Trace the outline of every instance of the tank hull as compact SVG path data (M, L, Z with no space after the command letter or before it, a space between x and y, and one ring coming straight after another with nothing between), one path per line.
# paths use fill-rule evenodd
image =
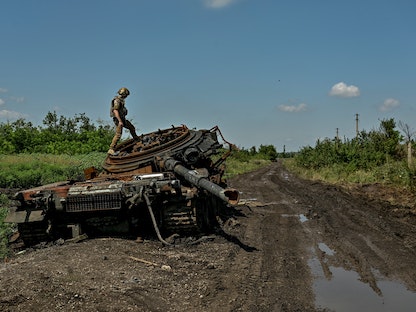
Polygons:
M26 245L32 245L46 240L69 239L85 234L89 236L118 235L137 237L156 232L163 242L162 236L174 234L186 235L210 232L215 228L218 214L229 206L238 203L239 192L229 188L223 178L225 156L214 162L211 157L223 149L217 138L219 131L217 127L207 130L191 130L182 125L142 135L139 140L127 140L116 147L116 154L107 156L103 163L103 169L100 173L94 168L86 168L85 173L86 179L82 181L63 181L18 192L15 197L17 205L11 208L5 221L16 223L21 237Z

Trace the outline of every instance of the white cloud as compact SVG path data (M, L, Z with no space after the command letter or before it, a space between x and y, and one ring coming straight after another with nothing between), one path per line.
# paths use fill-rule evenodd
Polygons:
M349 98L352 97L357 97L361 94L359 88L353 85L348 86L343 82L339 82L332 87L330 92L329 95L334 96Z
M222 8L228 6L237 1L238 0L204 0L205 5L210 8L217 9Z
M4 110L0 110L0 118L10 120L8 119L13 119L26 118L27 116L27 115L19 113L19 112Z
M383 112L390 111L399 106L400 104L401 103L397 100L393 98L389 98L384 101L384 102L379 108L379 110Z
M10 97L10 99L18 103L21 103L25 101L25 98L23 97Z
M298 105L279 105L278 109L281 111L293 113L305 111L307 107L307 105L303 103L302 103Z
M20 118L27 118L28 115L20 113L15 111L11 111L6 109L2 109L1 111L0 109L0 119L12 120L16 120ZM7 108L6 101L9 102L21 103L25 101L25 97L16 97L12 96L10 97L6 96L6 99L2 98L0 98L0 107ZM0 93L6 93L9 91L5 88L1 88L0 86Z

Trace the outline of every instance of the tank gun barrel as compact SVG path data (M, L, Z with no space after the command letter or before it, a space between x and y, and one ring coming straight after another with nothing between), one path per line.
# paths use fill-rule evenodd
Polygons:
M218 185L210 181L204 176L200 174L194 170L191 170L185 167L178 161L170 157L164 159L164 165L167 170L173 171L179 175L192 184L205 190L216 196L226 202L232 205L236 205L239 200L239 194L238 190L231 188L227 188L225 189Z

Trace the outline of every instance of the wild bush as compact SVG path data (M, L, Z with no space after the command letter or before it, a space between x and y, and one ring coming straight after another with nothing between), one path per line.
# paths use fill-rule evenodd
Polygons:
M112 139L114 132L113 126L99 121L99 126L94 125L89 118L84 114L76 115L72 118L67 118L63 116L59 116L54 112L48 112L43 121L43 126L34 127L32 123L20 118L14 122L0 123L0 154L38 153L61 154L80 154L94 152L106 152Z
M317 141L315 147L308 146L301 149L295 157L297 164L306 168L315 169L336 164L343 164L346 170L352 171L361 169L368 170L384 164L391 160L399 160L401 156L400 149L400 143L402 139L399 132L394 130L395 124L394 120L382 120L379 130L373 130L369 132L363 131L357 135L355 139L342 141L336 138L332 139L327 138Z
M8 211L9 201L8 197L4 194L0 194L0 259L3 259L6 255L7 257L8 249L8 239L11 234L12 234L13 230L13 224L5 223L4 224L4 220L7 215Z

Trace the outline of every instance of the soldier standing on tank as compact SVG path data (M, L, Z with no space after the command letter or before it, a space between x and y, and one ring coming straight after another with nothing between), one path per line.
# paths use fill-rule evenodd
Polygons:
M114 123L116 127L116 132L110 145L108 152L108 154L112 155L116 154L115 153L114 149L117 143L121 139L123 127L128 129L135 140L138 139L135 128L131 122L126 119L126 116L128 112L125 106L125 100L130 93L127 88L123 87L118 90L118 95L114 97L111 103L110 115L113 119Z

